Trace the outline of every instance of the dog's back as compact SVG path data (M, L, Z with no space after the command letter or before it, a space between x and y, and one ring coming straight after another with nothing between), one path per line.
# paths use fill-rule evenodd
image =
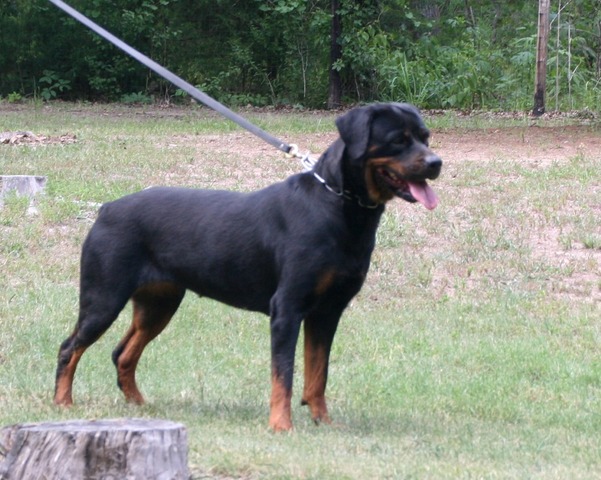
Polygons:
M81 292L98 287L98 280L92 272L100 267L104 269L103 279L110 277L110 283L117 282L128 284L127 290L132 291L142 285L163 282L172 282L203 296L207 296L234 306L268 313L270 299L276 287L275 259L279 248L283 248L283 237L289 228L284 217L278 219L279 199L284 185L280 184L271 187L269 206L261 201L262 195L222 191L199 190L176 188L152 188L127 196L103 206L82 250Z

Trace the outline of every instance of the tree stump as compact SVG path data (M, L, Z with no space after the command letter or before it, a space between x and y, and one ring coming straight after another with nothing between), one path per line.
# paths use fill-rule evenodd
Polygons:
M187 464L187 434L184 425L164 420L138 419L115 419L92 421L76 420L72 421L14 425L0 429L0 480L72 479L93 480L186 480L190 477Z
M0 195L3 196L9 192L14 191L20 196L33 196L44 190L47 179L45 176L21 175L0 175Z
M28 196L30 199L29 207L27 211L28 215L34 215L38 213L36 206L35 208L33 197L44 190L47 179L45 176L19 175L0 175L0 207L3 207L3 199L8 193L15 192L17 196Z

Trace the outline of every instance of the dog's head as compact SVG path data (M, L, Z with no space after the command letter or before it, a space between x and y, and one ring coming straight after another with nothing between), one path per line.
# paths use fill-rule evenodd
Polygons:
M419 202L429 209L434 209L438 203L438 198L426 180L438 178L443 162L428 146L429 133L417 109L413 105L398 103L390 104L376 104L353 109L336 120L336 124L345 147L345 156L355 175L361 175L370 200L382 205L396 196L410 202Z

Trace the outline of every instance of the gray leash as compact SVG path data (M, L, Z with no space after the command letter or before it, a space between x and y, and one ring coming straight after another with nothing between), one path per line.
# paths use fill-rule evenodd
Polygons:
M135 59L178 87L194 98L247 130L288 155L300 158L305 168L311 169L314 163L308 153L304 155L299 154L297 145L285 143L253 124L185 81L181 78L130 46L71 7L60 0L48 0L53 4Z

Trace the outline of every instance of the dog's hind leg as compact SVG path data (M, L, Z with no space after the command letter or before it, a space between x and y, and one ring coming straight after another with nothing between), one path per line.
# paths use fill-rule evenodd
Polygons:
M132 297L133 307L133 319L129 330L119 343L113 352L112 358L117 370L118 386L123 392L127 401L138 404L144 403L144 399L137 387L135 377L136 367L146 345L160 333L167 325L179 306L185 294L185 289L170 283L157 283L142 287L135 292Z
M64 341L61 346L59 352L58 366L56 372L55 388L54 403L58 405L69 406L73 404L72 395L72 386L77 365L87 346L73 346L77 334L75 331L71 336Z
M79 360L87 348L99 339L115 320L127 301L128 296L113 294L104 298L110 298L114 305L108 305L99 300L104 297L95 292L89 295L83 294L80 303L80 310L79 319L73 333L60 345L56 374L54 404L68 406L72 404L72 386L75 373Z
M325 393L328 373L329 359L332 344L342 310L340 312L314 313L305 319L304 326L304 385L301 404L308 405L314 422L331 423L326 404Z

